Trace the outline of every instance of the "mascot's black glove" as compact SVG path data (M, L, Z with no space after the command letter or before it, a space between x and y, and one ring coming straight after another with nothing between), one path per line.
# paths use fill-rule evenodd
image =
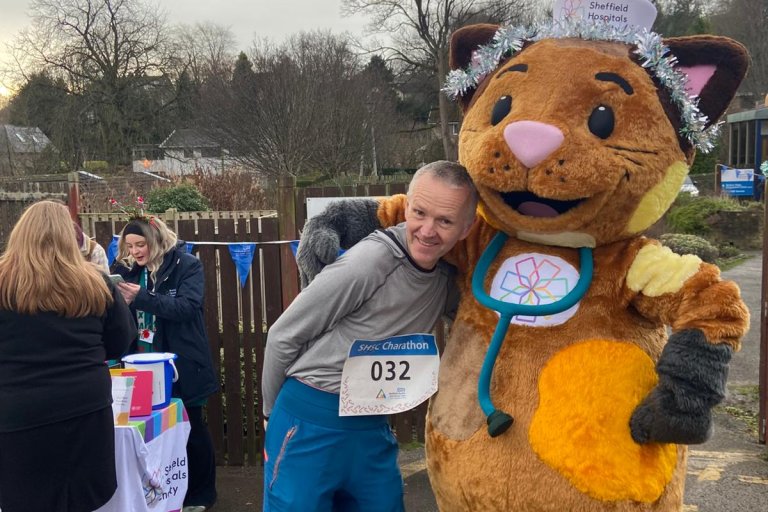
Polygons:
M306 287L323 268L337 259L340 248L347 249L380 227L377 215L378 207L378 202L371 199L348 199L333 202L328 205L323 212L307 221L302 232L297 252L297 262L299 270L302 288Z
M700 329L682 330L672 335L663 350L656 367L659 378L658 384L635 410L630 420L631 435L638 444L657 442L683 444L697 444L705 442L712 434L712 408L724 399L729 362L733 351L728 345L714 345L709 343Z

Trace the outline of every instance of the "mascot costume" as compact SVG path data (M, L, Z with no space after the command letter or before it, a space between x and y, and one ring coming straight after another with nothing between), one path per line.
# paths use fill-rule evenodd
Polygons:
M641 234L664 215L678 193L697 149L710 150L713 132L748 69L745 47L730 39L706 35L664 39L649 30L656 12L648 1L601 3L566 0L555 4L557 19L527 28L472 24L453 33L446 92L460 103L464 116L459 138L459 161L467 168L480 193L479 222L445 259L457 267L462 298L441 361L438 392L430 401L426 431L427 467L435 496L441 511L569 511L681 511L688 444L703 443L712 433L711 409L724 398L729 359L747 330L749 314L734 283L722 281L717 268L692 255L678 255ZM298 253L304 284L335 258L337 248L350 246L376 228L404 221L405 195L381 199L340 201L306 224ZM588 3L617 13L585 10ZM620 20L619 27L603 21Z

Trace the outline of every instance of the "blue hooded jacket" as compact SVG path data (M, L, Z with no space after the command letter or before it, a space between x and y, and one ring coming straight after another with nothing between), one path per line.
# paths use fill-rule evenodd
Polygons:
M173 387L173 396L181 398L186 404L192 406L201 405L208 396L218 391L219 385L214 370L204 322L204 278L202 264L197 258L185 252L185 242L179 241L176 247L167 252L156 275L155 283L149 282L147 288L142 288L136 296L131 306L134 316L137 309L154 315L156 328L154 347L156 352L171 352L178 355L176 362L179 378ZM136 265L129 269L116 261L112 271L121 274L127 282L138 284L144 267Z

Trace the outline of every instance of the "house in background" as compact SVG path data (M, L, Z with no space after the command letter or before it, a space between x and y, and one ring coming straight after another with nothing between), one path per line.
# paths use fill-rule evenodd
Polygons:
M30 174L49 173L52 162L51 156L55 149L48 137L37 127L26 127L0 124L0 176L20 176Z
M217 173L232 167L234 163L228 158L229 152L222 148L220 144L195 129L176 129L165 140L158 145L140 145L133 148L132 168L134 172L145 172L169 176L176 176L194 173L196 169L200 169Z

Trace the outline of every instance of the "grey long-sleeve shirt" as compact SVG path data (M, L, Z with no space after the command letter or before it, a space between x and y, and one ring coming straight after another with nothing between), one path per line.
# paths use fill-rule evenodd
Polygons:
M262 376L263 409L265 416L269 416L282 384L287 377L297 378L316 388L335 393L339 392L343 367L351 344L355 339L374 340L405 334L429 332L445 309L449 284L453 286L453 272L450 266L440 261L432 271L425 271L414 264L405 250L405 223L387 230L398 242L379 230L354 246L335 262L327 267L303 290L269 330Z

